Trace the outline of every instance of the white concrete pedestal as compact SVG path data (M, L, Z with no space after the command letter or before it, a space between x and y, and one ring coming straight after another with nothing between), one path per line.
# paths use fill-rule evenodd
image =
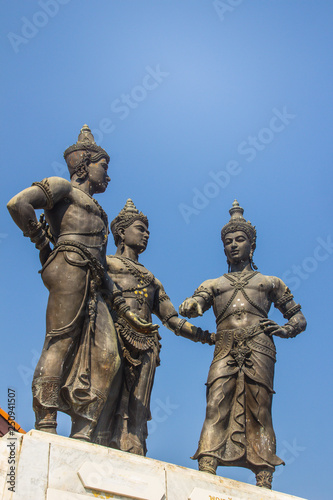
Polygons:
M159 461L64 437L33 430L24 435L15 433L14 436L7 435L0 439L0 495L3 500L83 500L97 498L126 500L130 499L145 500L295 500L303 500L297 497L260 488L250 485ZM15 493L9 489L14 482Z

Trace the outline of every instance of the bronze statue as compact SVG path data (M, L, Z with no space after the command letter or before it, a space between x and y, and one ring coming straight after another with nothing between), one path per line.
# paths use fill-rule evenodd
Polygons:
M201 315L212 306L216 317L217 330L214 357L210 367L207 383L207 404L206 415L197 450L193 458L199 461L199 470L215 474L218 465L248 467L256 474L257 486L271 488L272 476L276 466L284 463L276 454L276 442L272 422L271 411L275 357L276 352L273 339L273 334L282 338L294 337L306 329L306 320L300 311L301 307L294 302L292 293L280 279L260 274L253 262L253 255L256 245L256 229L243 218L243 210L236 200L230 210L231 219L222 229L221 234L228 265L228 273L216 279L208 280L201 284L192 297L185 300L180 307L180 313L189 318ZM282 327L267 318L272 302L289 322Z
M125 451L142 455L146 455L147 422L150 418L150 398L153 385L155 370L159 364L160 338L157 332L141 334L136 332L119 316L118 312L112 311L119 338L124 362L124 376L119 404L115 416L113 416L113 405L106 404L96 430L96 442ZM175 333L191 340L212 343L210 333L194 326L179 317L160 281L138 261L138 257L146 249L149 237L148 218L137 210L129 198L125 206L111 224L111 228L117 248L115 255L106 256L109 276L120 288L130 310L144 320L150 322L152 314L156 315L164 325Z
M33 406L36 416L36 429L56 433L57 410L68 413L72 419L71 437L89 441L107 398L117 400L121 382L121 360L116 332L106 301L111 301L121 317L125 317L132 326L148 333L157 331L157 325L147 324L132 314L120 292L106 273L106 248L108 236L108 221L106 213L92 195L105 192L110 179L107 172L110 159L106 151L96 144L89 128L86 124L81 130L77 143L67 149L64 154L71 178L70 182L60 177L51 177L35 183L14 197L8 204L10 214L25 236L29 237L39 251L42 265L42 279L49 292L46 320L46 337L41 356L33 376ZM35 213L35 209L44 209L46 218L38 222ZM50 242L55 246L51 251Z

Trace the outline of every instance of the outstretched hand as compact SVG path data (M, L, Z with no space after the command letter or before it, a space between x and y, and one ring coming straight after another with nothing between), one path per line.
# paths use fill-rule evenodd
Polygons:
M136 330L141 333L157 333L159 328L159 325L150 323L137 316L137 315L128 310L128 311L125 312L124 317L129 324Z
M200 316L204 315L203 314L201 305L193 298L188 298L180 305L179 310L179 312L182 316L190 318Z
M271 320L267 319L262 319L264 320L260 320L260 325L266 335L270 336L274 335L282 338L286 338L288 337L286 329L275 322Z

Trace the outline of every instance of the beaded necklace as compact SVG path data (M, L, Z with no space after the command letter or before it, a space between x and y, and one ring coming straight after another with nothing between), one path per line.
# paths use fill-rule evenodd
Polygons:
M145 271L137 269L136 265L138 264L143 267L143 265L138 263L132 259L115 255L110 257L120 260L124 265L130 274L139 280L140 283L141 284L131 288L125 290L128 291L134 291L148 286L154 282L155 277L151 272L147 270Z

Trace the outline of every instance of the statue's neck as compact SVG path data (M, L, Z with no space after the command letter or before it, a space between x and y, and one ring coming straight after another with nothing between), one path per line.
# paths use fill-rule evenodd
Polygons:
M242 261L235 263L230 264L230 267L229 272L240 272L245 271L243 272L248 272L252 271L251 265L249 260L245 260L247 261Z
M116 251L116 255L123 257L128 258L134 261L138 262L138 253L132 248L125 245L124 245L122 249L121 246L122 245L118 246Z
M83 181L81 181L74 173L74 175L71 180L72 185L77 188L89 195L92 196L95 194L95 190L90 182L86 179Z

